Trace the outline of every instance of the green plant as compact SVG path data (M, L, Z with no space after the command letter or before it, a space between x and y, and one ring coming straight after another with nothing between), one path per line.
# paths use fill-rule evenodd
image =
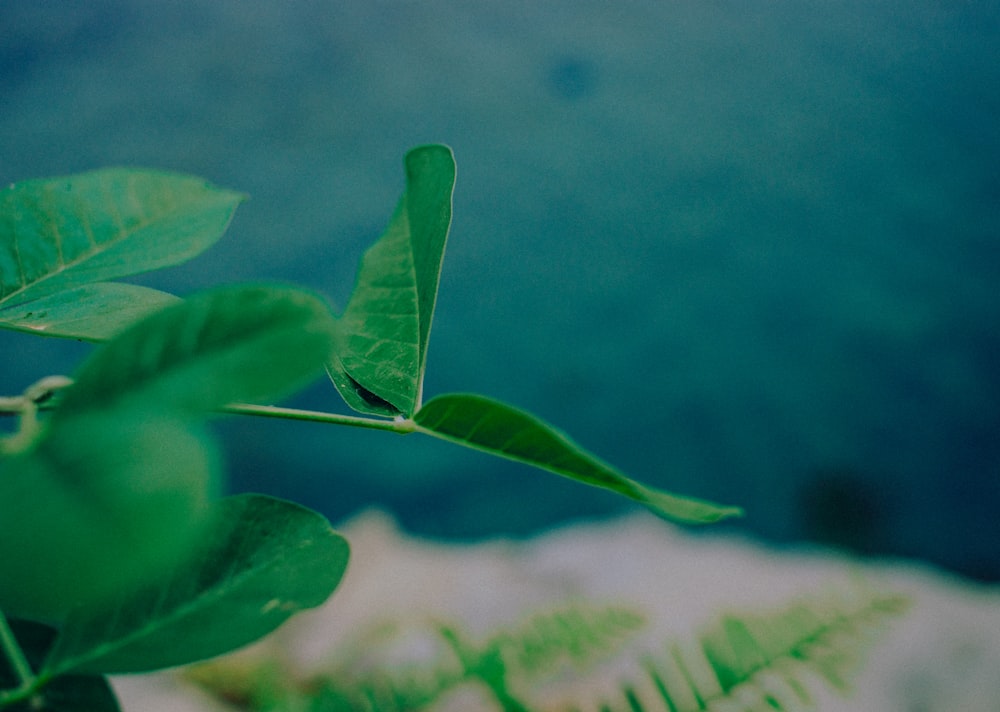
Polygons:
M492 709L521 712L538 709L536 699L549 698L547 708L589 712L615 712L727 710L805 710L815 708L810 678L820 677L839 694L849 692L848 680L878 631L908 607L907 600L897 595L857 591L793 601L773 611L724 615L699 630L692 640L656 641L654 649L628 645L647 625L643 612L620 606L595 608L577 605L534 615L530 619L477 640L456 625L428 624L427 635L439 638L438 655L406 665L386 666L374 652L385 648L406 629L390 620L351 644L319 672L304 680L281 672L281 662L268 658L246 661L221 660L192 668L188 676L218 697L236 701L246 710L307 710L311 712L403 712L431 708L461 687L475 686ZM635 673L620 678L620 665L600 666L623 657ZM575 692L574 682L588 680L586 696ZM361 667L357 659L376 659Z
M437 621L417 622L393 620L377 621L359 637L344 641L334 656L320 671L305 678L283 672L288 662L268 656L253 659L225 658L191 667L187 672L188 678L219 698L231 700L253 712L272 709L292 710L305 709L326 712L400 712L427 708L463 685L478 684L499 707L512 711L528 709L519 690L525 683L552 678L567 668L583 675L622 652L627 644L647 623L641 612L622 606L593 607L576 604L537 614L518 624L498 630L478 641L458 624ZM439 654L387 668L378 655L399 638L415 632L436 645Z
M57 179L25 181L0 192L0 327L31 333L101 342L72 378L48 377L18 396L0 399L0 411L18 416L19 427L0 441L0 709L114 711L118 708L103 676L187 664L235 649L268 633L296 612L322 603L336 588L348 563L348 546L322 516L298 505L258 494L219 498L220 464L204 421L218 413L251 414L428 435L531 465L627 496L666 518L704 523L739 514L739 510L642 486L585 451L557 430L526 412L476 394L445 394L423 403L422 383L440 269L451 220L454 162L450 149L432 144L415 149L406 156L406 189L384 235L366 252L346 311L336 318L320 296L295 287L267 283L218 287L185 298L110 280L185 262L213 244L225 230L242 196L185 176L133 169L110 169ZM325 371L357 417L255 404L285 396Z
M801 710L813 708L813 698L804 679L815 672L839 693L850 692L848 680L874 636L889 620L909 607L908 599L894 594L869 593L856 600L823 599L793 602L782 609L766 614L729 614L702 629L695 645L669 644L665 653L648 658L636 679L622 682L614 696L608 700L582 703L576 712L594 709L603 712L642 712L646 710L694 710L725 709Z

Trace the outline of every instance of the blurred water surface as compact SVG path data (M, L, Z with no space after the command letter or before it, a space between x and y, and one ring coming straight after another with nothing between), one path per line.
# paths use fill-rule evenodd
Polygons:
M0 180L8 182L121 163L193 172L251 195L220 245L191 264L139 280L181 294L222 281L272 278L305 284L344 304L359 254L383 229L402 187L401 158L406 149L429 140L451 144L459 165L455 215L430 352L426 392L477 390L534 410L634 476L654 484L747 507L740 526L771 540L817 539L869 552L920 556L978 577L1000 579L1000 243L1000 55L998 3L633 1L619 2L339 2L311 0L46 1L8 0L0 4ZM451 537L533 532L567 518L608 514L626 504L554 477L433 442L303 424L239 419L224 422L234 489L256 489L305 501L338 519L372 502L393 508L412 530ZM0 391L11 394L45 373L70 371L87 346L3 333ZM322 382L293 401L303 407L343 409L331 385Z

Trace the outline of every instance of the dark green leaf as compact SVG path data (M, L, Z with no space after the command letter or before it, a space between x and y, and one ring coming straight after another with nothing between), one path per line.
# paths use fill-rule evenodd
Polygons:
M52 426L32 450L0 460L0 609L17 616L45 621L60 621L72 607L94 604L160 574L186 555L208 513L218 461L209 441L184 423L142 410L125 411L107 415L65 419Z
M409 416L419 408L427 347L445 246L450 225L455 172L454 156L447 146L429 145L412 149L405 158L406 189L386 232L364 255L358 274L357 283L344 313L338 321L338 345L328 370L341 395L352 408L364 413L393 416L400 413Z
M466 394L450 394L433 398L417 412L413 419L420 431L439 438L531 465L629 497L660 515L684 522L703 523L740 515L740 509L679 496L644 486L630 479L578 446L563 434L531 414L482 396Z
M334 320L324 302L310 293L291 287L267 285L227 287L200 293L160 311L133 326L95 352L80 369L53 417L53 423L67 417L131 404L184 413L201 413L233 402L275 398L286 394L321 372L332 345Z
M111 282L90 284L60 292L0 311L0 327L23 331L40 335L64 337L93 341L103 341L112 338L127 326L156 311L180 301L177 297L155 290L135 285Z
M203 547L187 564L178 568L166 581L123 600L116 606L99 611L77 611L65 624L45 666L45 674L138 672L185 664L224 653L251 642L273 630L294 613L323 603L337 586L348 563L349 547L322 516L296 504L258 495L243 495L219 501Z
M78 675L67 675L51 681L29 697L8 705L0 705L4 712L120 712L120 708L108 682L102 676ZM56 634L55 630L43 625L26 621L11 620L11 626L19 645L33 668L38 668L51 646ZM0 690L13 688L17 683L13 674L0 663Z
M85 284L148 271L185 262L213 244L224 232L242 195L215 187L195 177L137 169L112 168L66 177L22 182L0 191L0 308L16 305Z

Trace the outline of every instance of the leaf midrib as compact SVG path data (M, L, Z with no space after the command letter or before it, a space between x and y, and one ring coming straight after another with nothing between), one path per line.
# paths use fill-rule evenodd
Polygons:
M183 213L174 192L170 186L166 184L160 188L165 202L172 204L168 210L153 217L140 218L133 228L128 229L124 226L121 215L116 206L112 202L113 219L120 232L111 239L101 242L94 240L92 227L87 212L74 212L74 216L79 218L87 234L92 247L73 260L64 261L60 238L57 243L58 253L58 267L30 282L25 282L23 262L20 258L17 231L13 230L16 259L22 284L21 287L0 299L0 310L17 305L17 296L49 279L69 271L97 255L102 254L130 239L134 234L174 215ZM131 202L141 205L134 195L134 176L129 175L128 180L128 191ZM43 209L49 225L56 226L55 216L46 205ZM74 201L74 207L82 203L77 197ZM58 230L55 237L59 238Z
M99 659L124 648L135 641L165 628L188 616L195 609L212 606L233 590L240 588L245 580L258 576L263 571L270 568L274 565L270 563L267 567L245 570L242 574L238 573L225 580L232 584L224 589L220 586L214 586L186 603L167 608L169 614L162 616L155 615L162 604L158 602L153 608L148 618L147 622L134 629L129 633L92 648L86 653L65 659L61 664L45 672L52 677L74 669L84 663ZM114 630L113 624L110 628Z

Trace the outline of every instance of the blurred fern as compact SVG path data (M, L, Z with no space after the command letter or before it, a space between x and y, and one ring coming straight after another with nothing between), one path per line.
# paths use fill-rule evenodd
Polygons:
M816 707L809 689L809 678L817 674L839 693L849 692L848 681L870 644L890 619L907 609L907 599L894 594L868 594L850 599L832 597L794 602L771 614L727 614L700 631L695 642L668 641L662 653L640 657L633 677L613 683L606 694L587 700L573 699L559 708L575 712L677 712L759 710L807 710ZM455 626L437 625L432 632L451 654L443 652L434 660L407 665L377 666L364 670L341 668L297 685L296 689L275 690L275 675L242 675L243 683L252 687L267 679L267 691L249 689L236 694L230 689L212 691L228 700L241 699L245 709L317 712L414 712L434 709L436 704L463 685L475 687L491 709L519 712L547 709L532 706L528 691L568 671L578 680L600 675L601 664L631 653L627 644L646 626L645 618L635 610L618 606L598 608L577 605L533 616L523 623L498 631L478 644ZM201 685L227 678L215 668L210 675L196 676Z
M452 655L442 656L430 666L421 668L408 666L367 671L364 675L337 673L313 682L315 706L308 709L312 712L400 712L434 708L433 704L450 691L465 683L479 684L505 711L526 712L530 709L512 690L512 681L543 676L557 668L569 667L578 675L584 674L600 661L618 653L626 642L646 624L645 618L634 610L616 606L598 608L575 605L551 612L536 614L523 623L499 630L482 642L475 642L456 626L437 624L433 631Z
M517 629L497 634L494 639L496 645L503 653L505 660L529 676L539 677L562 665L569 665L581 673L598 660L611 655L646 624L645 616L634 610L615 606L593 609L576 606L549 613L535 615Z
M903 612L909 606L907 598L895 594L870 595L858 605L846 608L836 601L797 602L771 615L727 615L701 632L696 645L669 644L666 654L644 660L640 677L622 684L613 697L576 707L573 712L693 712L701 710L803 710L815 706L804 679L816 672L840 693L849 693L848 677L860 664L861 656L890 618Z

